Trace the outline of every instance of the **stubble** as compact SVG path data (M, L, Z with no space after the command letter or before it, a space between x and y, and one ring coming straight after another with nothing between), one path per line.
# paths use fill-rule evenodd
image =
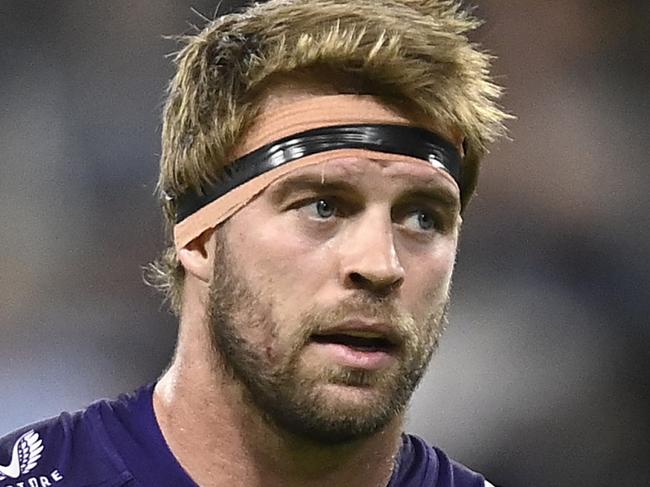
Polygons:
M448 300L432 309L425 320L418 324L410 315L399 310L393 299L362 293L339 303L335 308L314 310L304 314L296 325L288 329L273 319L273 303L244 278L227 247L222 230L218 231L213 284L211 288L208 316L214 363L234 381L242 385L246 397L265 419L283 430L309 440L325 444L339 444L367 437L379 431L404 411L414 391L424 374L445 326ZM355 369L335 364L307 370L300 357L313 334L324 331L349 317L361 315L392 325L400 338L398 364L388 370L371 370ZM350 401L328 392L328 383L365 391L368 401ZM250 338L263 333L269 338L263 344Z

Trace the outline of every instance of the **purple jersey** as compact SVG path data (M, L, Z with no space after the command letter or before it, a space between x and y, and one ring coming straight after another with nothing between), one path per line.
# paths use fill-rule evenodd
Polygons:
M0 487L197 487L195 483L179 464L165 442L154 415L152 402L153 383L129 395L124 395L114 401L103 400L94 403L84 410L71 414L67 413L23 428L0 439ZM428 446L423 440L411 435L403 435L403 443L389 487L484 487L484 480L482 476L451 460L439 449Z

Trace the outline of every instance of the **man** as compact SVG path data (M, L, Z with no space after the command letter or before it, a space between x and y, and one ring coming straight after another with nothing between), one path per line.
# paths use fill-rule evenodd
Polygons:
M0 486L342 486L484 486L485 479L403 430L404 411L442 335L463 210L470 200L486 144L501 134L504 115L495 102L500 90L488 79L488 58L467 41L466 32L478 24L454 2L429 0L274 0L216 20L187 42L176 58L177 72L171 84L165 110L159 187L171 244L151 270L151 281L164 292L180 321L177 348L171 365L158 381L116 401L99 401L85 410L30 425L0 441Z

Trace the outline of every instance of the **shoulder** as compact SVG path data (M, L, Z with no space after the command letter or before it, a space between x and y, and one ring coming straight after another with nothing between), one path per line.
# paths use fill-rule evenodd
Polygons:
M402 485L431 485L437 487L494 487L485 479L483 475L458 462L451 458L440 448L427 444L423 439L413 435L404 435L396 472L400 480L390 485L396 487ZM413 483L417 479L418 484Z
M115 451L105 432L105 416L110 414L110 401L97 401L84 410L64 414L25 426L0 438L0 487L73 485L81 487L102 486L106 487L127 485L130 477L121 459Z
M483 475L473 470L448 456L442 449L434 446L427 446L433 451L437 458L439 467L439 477L441 481L441 485L482 487L485 485L485 479Z

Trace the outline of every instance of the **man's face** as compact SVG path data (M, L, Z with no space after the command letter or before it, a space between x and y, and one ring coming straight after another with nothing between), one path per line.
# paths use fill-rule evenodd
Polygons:
M404 410L435 349L443 327L460 225L458 188L450 177L423 164L358 158L338 159L296 170L268 187L262 194L235 215L218 231L213 283L211 289L209 313L216 362L246 387L250 399L264 416L283 429L320 442L339 443L367 436L379 431Z

